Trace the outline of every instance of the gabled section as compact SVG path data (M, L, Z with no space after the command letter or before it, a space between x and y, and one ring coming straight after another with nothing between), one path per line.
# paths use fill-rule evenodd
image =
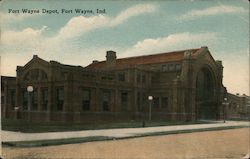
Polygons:
M207 46L202 46L204 47L200 47L202 48L198 50L200 51L197 51L194 55L193 53L193 57L198 59L201 58L205 58L206 60L210 60L212 62L216 63L216 62L212 56Z
M33 57L28 63L23 66L17 66L17 71L24 72L26 70L31 68L32 67L47 67L49 66L49 62L46 61L40 58L36 55L33 55Z
M34 74L34 76L41 76L41 78L43 78L47 79L47 75L49 71L49 67L50 63L40 58L36 55L33 55L33 57L26 65L22 66L17 66L17 77L21 78L25 80L27 80L30 78L27 76L31 76L31 74Z

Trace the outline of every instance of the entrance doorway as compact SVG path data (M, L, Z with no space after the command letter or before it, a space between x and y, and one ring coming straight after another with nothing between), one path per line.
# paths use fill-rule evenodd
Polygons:
M215 94L215 82L214 77L211 71L207 68L202 68L198 73L196 79L196 119L207 119L211 120L212 119L216 119L217 110Z

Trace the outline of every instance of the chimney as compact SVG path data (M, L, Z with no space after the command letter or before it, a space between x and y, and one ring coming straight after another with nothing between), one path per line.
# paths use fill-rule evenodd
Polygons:
M111 67L115 65L116 63L116 52L112 51L112 50L108 51L107 50L106 58L106 62L108 67Z

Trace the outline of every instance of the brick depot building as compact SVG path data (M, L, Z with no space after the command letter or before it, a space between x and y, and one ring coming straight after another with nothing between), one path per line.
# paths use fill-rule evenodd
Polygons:
M2 117L24 119L34 121L48 121L77 122L105 120L138 120L147 119L149 107L149 103L148 96L153 96L152 107L152 119L179 120L217 119L222 117L222 103L224 88L222 83L223 71L222 62L214 60L207 47L141 56L122 58L117 58L115 51L107 51L106 57L106 61L95 61L86 67L67 65L54 61L46 61L40 58L36 55L24 66L17 66L17 77L2 77L1 97L2 101ZM27 91L27 86L33 86L33 91L29 93Z

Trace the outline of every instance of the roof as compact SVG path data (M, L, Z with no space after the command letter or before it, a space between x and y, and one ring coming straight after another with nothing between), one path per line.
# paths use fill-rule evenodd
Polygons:
M53 65L57 67L61 67L65 68L78 70L81 69L82 71L83 67L78 65L78 66L73 65L63 64L59 62L51 60L49 62L39 57L37 56L39 55L33 55L33 57L28 63L23 66L18 66L18 69L21 70L22 70L28 67L33 63L35 62L39 62L45 65L50 66L48 65Z
M121 58L116 60L116 63L115 68L125 68L132 67L140 65L155 64L159 63L172 62L179 61L183 60L184 56L184 52L188 51L192 53L193 54L195 54L200 48L196 49L192 49L177 51L162 53L148 55L131 57L125 58ZM96 62L91 64L86 67L88 69L105 69L106 67L106 61L99 61L101 62Z
M12 80L10 79L15 80L16 78L17 77L10 76L1 76L1 79L9 79Z
M250 96L249 96L245 94L239 95L241 94L235 93L237 94L228 93L229 96L238 97L244 97L249 98Z

